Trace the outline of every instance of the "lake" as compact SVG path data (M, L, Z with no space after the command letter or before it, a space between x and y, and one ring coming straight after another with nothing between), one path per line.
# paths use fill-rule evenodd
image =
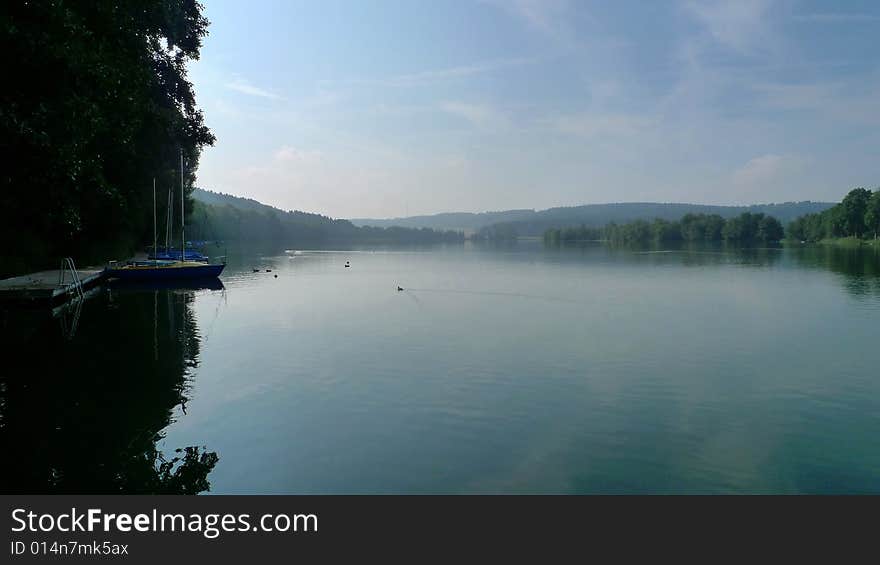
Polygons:
M880 493L880 255L871 250L824 247L738 250L723 248L624 250L596 244L559 248L523 241L511 245L254 252L233 255L219 285L212 288L166 289L110 286L95 291L81 307L3 312L6 369L0 379L0 436L5 454L4 492L402 493Z

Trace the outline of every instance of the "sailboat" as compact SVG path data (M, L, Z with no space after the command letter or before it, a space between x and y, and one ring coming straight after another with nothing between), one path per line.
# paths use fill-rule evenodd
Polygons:
M120 266L113 262L105 269L105 275L109 278L124 280L144 280L169 281L185 279L198 279L215 278L219 276L225 267L225 263L215 264L199 261L164 259L132 260ZM181 150L180 161L181 195L181 249L179 257L186 258L190 255L185 249L184 216L184 186L183 155ZM154 223L154 236L153 249L156 250L157 237L156 218L155 178L153 185Z
M156 211L155 198L155 185L154 187L154 240L153 245L148 254L148 259L171 260L178 261L183 260L190 261L209 262L209 257L192 248L187 248L183 253L178 249L171 248L171 227L173 224L173 187L169 188L168 199L166 210L165 228L165 240L164 247L160 248L157 245L155 215Z

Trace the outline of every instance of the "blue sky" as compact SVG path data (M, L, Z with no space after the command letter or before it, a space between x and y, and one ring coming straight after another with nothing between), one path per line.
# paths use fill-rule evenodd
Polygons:
M190 69L198 100L218 142L204 151L197 177L201 187L254 198L283 208L324 213L336 217L386 217L448 211L478 211L609 202L650 201L734 204L796 200L839 200L850 187L880 185L880 2L816 2L788 0L590 2L557 0L322 1L318 2L205 0L205 13L212 23L200 58Z

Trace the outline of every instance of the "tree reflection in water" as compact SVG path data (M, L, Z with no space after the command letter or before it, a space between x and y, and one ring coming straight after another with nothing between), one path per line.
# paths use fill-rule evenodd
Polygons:
M84 304L75 334L71 335L63 317L43 311L6 310L1 313L0 334L4 344L6 369L0 377L0 443L4 456L2 493L101 493L194 494L209 490L208 476L218 461L218 455L201 446L185 446L165 456L157 445L177 414L183 417L193 371L198 367L200 337L192 307L197 289L119 288L105 289Z
M861 299L880 299L880 247L870 247L866 246L854 247L827 245L807 245L799 247L795 246L792 250L792 254L798 265L818 269L831 271L839 276L843 288L853 297Z

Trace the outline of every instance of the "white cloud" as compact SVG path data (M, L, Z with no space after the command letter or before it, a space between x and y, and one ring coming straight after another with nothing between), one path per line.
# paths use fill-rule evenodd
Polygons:
M732 176L732 181L735 186L744 190L770 188L774 183L778 183L787 177L802 170L805 162L799 157L791 155L766 154L751 159L741 167L735 170Z
M245 94L252 96L276 100L285 100L285 98L279 95L255 86L243 79L239 78L225 84L226 88Z
M274 159L276 162L287 163L295 163L314 162L322 158L322 152L311 150L307 151L299 150L289 145L283 145L274 153Z

